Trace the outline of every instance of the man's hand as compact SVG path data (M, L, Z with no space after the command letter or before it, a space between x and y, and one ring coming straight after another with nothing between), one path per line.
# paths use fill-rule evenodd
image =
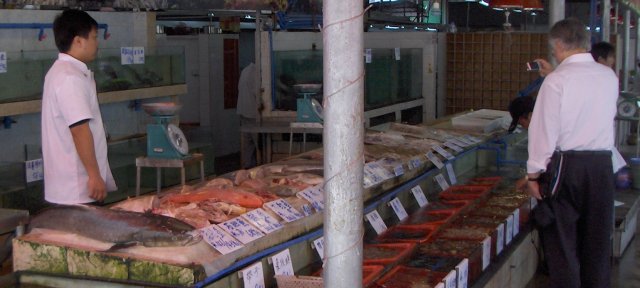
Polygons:
M89 196L97 201L101 201L105 199L107 194L106 189L106 185L103 179L99 175L96 177L89 177L89 179L87 183L87 187L89 192Z
M526 177L524 177L519 179L518 179L515 184L516 191L520 191L524 192L526 188L528 182Z
M553 72L554 68L549 62L544 59L535 59L534 61L538 63L540 67L539 73L541 77L545 77L552 72Z
M537 199L538 200L542 200L542 198L539 189L539 183L536 181L527 181L527 190L530 196L531 196Z

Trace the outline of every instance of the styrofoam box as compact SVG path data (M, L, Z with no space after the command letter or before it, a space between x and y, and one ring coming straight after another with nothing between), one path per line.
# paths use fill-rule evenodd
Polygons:
M487 109L483 109L475 111L459 116L451 118L452 126L459 129L477 131L475 132L489 133L499 129L503 128L503 123L510 124L511 120L511 117L508 111L493 110Z

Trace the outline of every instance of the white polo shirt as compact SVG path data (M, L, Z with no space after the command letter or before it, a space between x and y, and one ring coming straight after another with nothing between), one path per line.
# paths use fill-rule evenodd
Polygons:
M52 66L45 77L43 92L41 126L42 124L42 147L44 167L45 200L52 203L65 204L88 203L96 200L89 197L89 192L87 187L88 177L86 170L78 155L69 126L82 120L89 119L88 123L92 132L96 157L101 175L107 186L107 191L113 191L117 189L108 163L106 138L98 101L95 82L93 78L93 73L87 68L86 64L64 53L60 53L57 60Z

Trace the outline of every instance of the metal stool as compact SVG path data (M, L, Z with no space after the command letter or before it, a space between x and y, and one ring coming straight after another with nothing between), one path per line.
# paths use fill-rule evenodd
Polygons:
M142 156L136 158L136 196L140 196L140 189L141 167L149 167L156 168L157 193L159 193L161 189L161 168L181 168L181 185L185 186L185 166L198 162L200 163L200 173L202 183L205 179L204 174L204 159L203 154L198 153L194 153L183 159L173 159L151 158Z

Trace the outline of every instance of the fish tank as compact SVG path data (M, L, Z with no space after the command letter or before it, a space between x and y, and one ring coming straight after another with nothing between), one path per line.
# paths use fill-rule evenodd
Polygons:
M382 49L371 49L371 63L365 63L365 111L417 99L422 98L423 67L422 48L404 48L399 50L399 55L394 48L386 48ZM297 84L321 84L323 79L323 50L296 50L294 51L274 51L273 61L274 67L273 83L275 83L272 95L273 110L284 111L296 111L296 99L304 97L293 88ZM311 96L321 102L322 98L321 92Z
M120 48L99 49L97 59L87 65L93 71L98 93L107 92L185 84L185 61L183 47L159 47L155 48L145 48L145 58L143 64L121 65ZM44 51L33 51L7 52L7 73L0 73L0 104L41 99L44 80L46 73L57 58L58 52L54 49Z

